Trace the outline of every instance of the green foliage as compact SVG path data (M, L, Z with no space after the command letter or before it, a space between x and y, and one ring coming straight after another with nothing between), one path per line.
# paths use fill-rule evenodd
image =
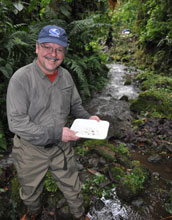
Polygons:
M129 190L131 190L134 195L138 189L141 190L143 189L143 183L144 185L146 178L147 180L147 173L144 173L142 169L140 168L136 168L138 169L133 169L132 173L124 178L123 182L123 186L124 185L129 188L131 189Z
M132 160L131 163L132 168L135 168L140 167L141 163L140 165L140 161L136 160Z
M159 88L157 89L153 88L140 93L139 97L135 100L133 100L131 105L130 108L133 111L138 113L145 112L149 112L150 115L149 115L151 118L152 114L155 116L155 113L159 113L158 115L160 116L161 114L161 117L172 118L172 109L171 94L163 88Z
M45 189L49 192L56 192L58 189L58 187L54 179L49 171L48 172L46 175L45 182Z
M108 69L105 64L105 60L103 56L100 56L99 51L92 49L91 42L95 40L94 32L100 27L100 23L97 22L94 16L92 16L86 19L74 21L70 23L67 27L68 34L70 43L69 44L69 48L68 52L64 61L64 65L70 70L73 76L81 94L82 98L86 98L91 96L91 92L96 91L102 89L105 84L107 76Z
M83 157L88 153L88 149L87 151L86 147L82 146L77 146L76 151L77 154Z
M112 22L114 26L115 30L120 31L122 31L124 29L129 29L133 32L135 29L135 24L137 16L137 12L139 5L139 1L135 0L136 1L130 0L124 2L116 8L114 13L112 13Z
M154 0L147 0L145 3L140 5L139 18L138 20L139 38L140 45L151 54L155 62L154 67L158 72L165 71L167 75L169 72L169 67L171 64L172 60L171 56L172 50L172 33L171 29L172 23L172 5L170 0L165 1L165 2L162 0L158 1Z
M155 72L151 71L152 72L148 71L146 71L141 73L136 77L137 78L135 79L140 81L140 85L142 90L155 89L162 88L166 90L167 92L171 93L172 79L172 78L167 76L156 74Z
M144 185L145 185L147 181L149 176L149 172L143 168L139 167L132 169L130 173L121 178L120 183L117 188L117 193L120 198L122 198L127 201L128 201L132 200L130 199L136 196L144 189Z
M94 147L98 146L107 145L108 143L108 141L106 139L102 140L96 140L92 139L94 140L88 140L83 143L83 146L93 149L94 149Z
M122 143L118 146L113 148L116 154L120 156L120 155L128 157L130 157L130 153L128 149L129 148L127 148L125 143Z
M134 129L137 129L140 125L144 124L144 118L140 118L138 119L133 121L133 125Z
M110 171L111 171L112 176L115 180L119 182L121 179L122 178L126 175L125 174L124 170L120 169L122 168L116 167L111 167Z
M104 194L106 197L109 193L110 187L106 187L102 188L101 189L100 184L106 181L108 179L103 175L97 175L96 177L96 175L91 178L87 178L85 182L82 186L82 192L85 196L85 194L96 195L96 197L97 197L101 198Z
M165 4L163 0L161 0L157 2L156 0L152 1L148 0L146 2L146 4L142 4L142 9L143 13L146 13L147 17L146 15L147 24L143 26L142 25L143 31L141 28L141 33L140 38L141 42L144 42L148 40L158 44L164 39L168 39L169 37L167 36L171 36L171 23L172 25L171 14L172 9L171 2L167 0ZM143 21L141 22L144 22L144 18Z

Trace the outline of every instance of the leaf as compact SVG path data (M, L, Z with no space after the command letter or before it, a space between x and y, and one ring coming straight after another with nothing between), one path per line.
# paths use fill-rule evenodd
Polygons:
M22 4L19 2L15 2L14 4L13 2L13 6L19 11L22 11L24 7L23 4Z
M9 73L8 72L5 67L1 66L3 67L0 67L0 71L2 72L5 77L9 79L10 77Z
M3 126L1 120L0 123L0 147L1 149L6 150L7 148L7 143L5 138Z
M0 188L0 194L2 192L6 192L6 190L2 188Z
M67 5L64 5L60 6L61 13L65 15L67 17L69 17L71 13L70 14L70 9L71 8L67 7Z

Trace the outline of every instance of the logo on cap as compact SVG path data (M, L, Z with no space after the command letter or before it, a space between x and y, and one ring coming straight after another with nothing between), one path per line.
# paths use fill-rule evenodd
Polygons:
M58 38L60 35L60 30L53 28L49 30L49 36L56 37Z

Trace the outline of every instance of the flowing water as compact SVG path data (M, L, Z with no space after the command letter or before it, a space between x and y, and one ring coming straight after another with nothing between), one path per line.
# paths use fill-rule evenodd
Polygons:
M128 85L125 84L126 78L128 75L130 79L131 77L138 73L133 69L133 71L129 71L129 70L126 66L118 64L109 64L108 66L110 69L108 75L108 76L110 80L108 84L106 86L104 90L103 95L104 97L108 97L110 96L117 100L118 100L125 96L129 98L127 99L134 99L138 97L139 91L138 87L137 87L133 85L132 84ZM99 97L102 98L102 97L103 96Z
M105 204L101 210L96 210L95 205L92 206L88 214L91 220L160 220L170 215L166 213L160 202L160 198L158 192L159 188L167 188L162 180L162 185L155 186L151 186L143 192L145 193L144 197L138 198L136 204L138 204L140 199L142 204L137 207L137 205L127 204L121 202L117 196L114 188L112 191L112 199L107 200L102 196L101 201ZM97 100L102 100L98 101L98 105L96 113L101 115L101 111L106 111L104 110L110 111L107 106L110 100L119 100L123 98L123 97L127 97L128 100L137 98L139 94L139 88L133 84L127 85L125 84L127 76L132 79L133 76L137 74L137 70L130 71L126 66L114 63L109 65L110 69L108 75L109 79L109 83L105 87L101 94L95 96ZM147 162L147 158L143 158L138 154L136 152L133 156L133 159L138 160L149 168L149 167L154 168L152 171L157 172L161 170L161 164L157 165L153 165ZM170 173L164 177L170 180L171 174Z
M105 205L101 211L97 211L93 206L92 210L88 213L88 217L91 219L89 220L130 220L143 220L143 218L135 211L129 206L125 205L126 204L121 204L121 202L117 197L115 189L112 190L113 197L114 198L110 200L106 200L103 196L101 199L104 203Z

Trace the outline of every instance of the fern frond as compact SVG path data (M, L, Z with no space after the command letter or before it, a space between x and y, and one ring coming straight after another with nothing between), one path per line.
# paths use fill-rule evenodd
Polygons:
M67 58L66 56L64 63L72 74L74 79L76 80L76 83L79 88L80 91L82 96L85 97L89 97L90 95L90 91L89 86L86 75L84 72L84 68L82 68L87 66L83 63L83 62L77 55L73 55L72 58L68 56Z

